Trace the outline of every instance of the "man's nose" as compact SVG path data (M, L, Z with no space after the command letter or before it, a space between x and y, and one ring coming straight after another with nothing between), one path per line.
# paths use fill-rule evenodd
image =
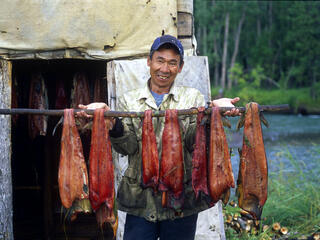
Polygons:
M160 71L165 73L169 72L169 66L167 62L165 62L161 64L161 66Z

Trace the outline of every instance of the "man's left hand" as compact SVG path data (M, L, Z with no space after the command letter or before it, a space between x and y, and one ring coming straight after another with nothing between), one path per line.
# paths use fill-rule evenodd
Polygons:
M238 102L241 99L238 97L234 98L222 98L211 101L211 104L210 102L209 107L235 107L234 104ZM238 109L234 108L229 111L226 111L224 114L224 115L229 116L237 116L241 115L241 114Z

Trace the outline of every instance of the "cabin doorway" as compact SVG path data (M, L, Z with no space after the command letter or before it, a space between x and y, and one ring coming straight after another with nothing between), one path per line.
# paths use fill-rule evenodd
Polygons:
M111 228L100 229L97 224L94 213L85 215L79 214L75 220L71 222L66 218L65 210L61 206L57 181L60 151L60 142L62 125L57 127L54 136L53 131L61 117L48 117L46 136L36 136L33 140L30 136L28 122L28 115L12 116L12 155L11 159L12 169L13 199L13 216L14 238L23 240L32 239L112 239L112 232ZM98 80L101 85L99 100L107 103L106 61L80 60L66 60L13 60L12 65L12 99L16 101L11 107L28 108L30 81L32 74L39 72L44 79L48 94L49 109L57 109L57 100L58 82L62 82L67 99L65 108L60 105L61 109L70 107L70 96L75 74L80 72L87 77L90 88L90 102L97 101L94 95L94 87ZM83 143L84 153L87 164L90 144L90 136L81 136Z

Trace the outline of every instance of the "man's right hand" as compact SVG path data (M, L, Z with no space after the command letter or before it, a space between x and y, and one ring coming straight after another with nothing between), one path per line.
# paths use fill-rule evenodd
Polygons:
M86 105L80 104L77 106L81 109L95 110L96 109L105 109L105 111L109 111L111 110L109 106L106 103L102 102L96 102ZM79 112L78 111L77 116L81 117L92 118L93 118L93 115L89 115L83 111ZM115 124L116 119L115 118L111 118L111 122L110 129L112 129Z
M95 110L96 109L104 109L109 112L110 108L106 103L102 102L95 102L87 105L80 104L77 106L81 109ZM77 113L77 116L82 117L93 118L93 115L89 115L83 111Z

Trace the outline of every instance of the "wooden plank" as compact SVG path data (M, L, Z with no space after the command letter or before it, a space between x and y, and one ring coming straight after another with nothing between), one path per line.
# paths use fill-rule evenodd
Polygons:
M193 33L193 15L189 13L179 12L178 11L177 27L178 33L178 37L192 37Z
M193 48L192 43L192 37L185 37L183 38L179 38L179 39L183 46L184 50L192 49Z
M193 0L177 0L177 11L180 12L184 12L188 13L193 14Z
M108 104L112 111L116 109L116 85L115 78L114 63L115 62L111 61L107 63L107 77L106 75L107 81L108 101Z
M0 192L0 239L4 239L9 240L13 239L12 204L12 187L11 164L11 116L0 115L0 127L1 131L0 138ZM10 61L0 60L0 108L11 108L11 91L12 83L11 79L12 73L12 65Z

